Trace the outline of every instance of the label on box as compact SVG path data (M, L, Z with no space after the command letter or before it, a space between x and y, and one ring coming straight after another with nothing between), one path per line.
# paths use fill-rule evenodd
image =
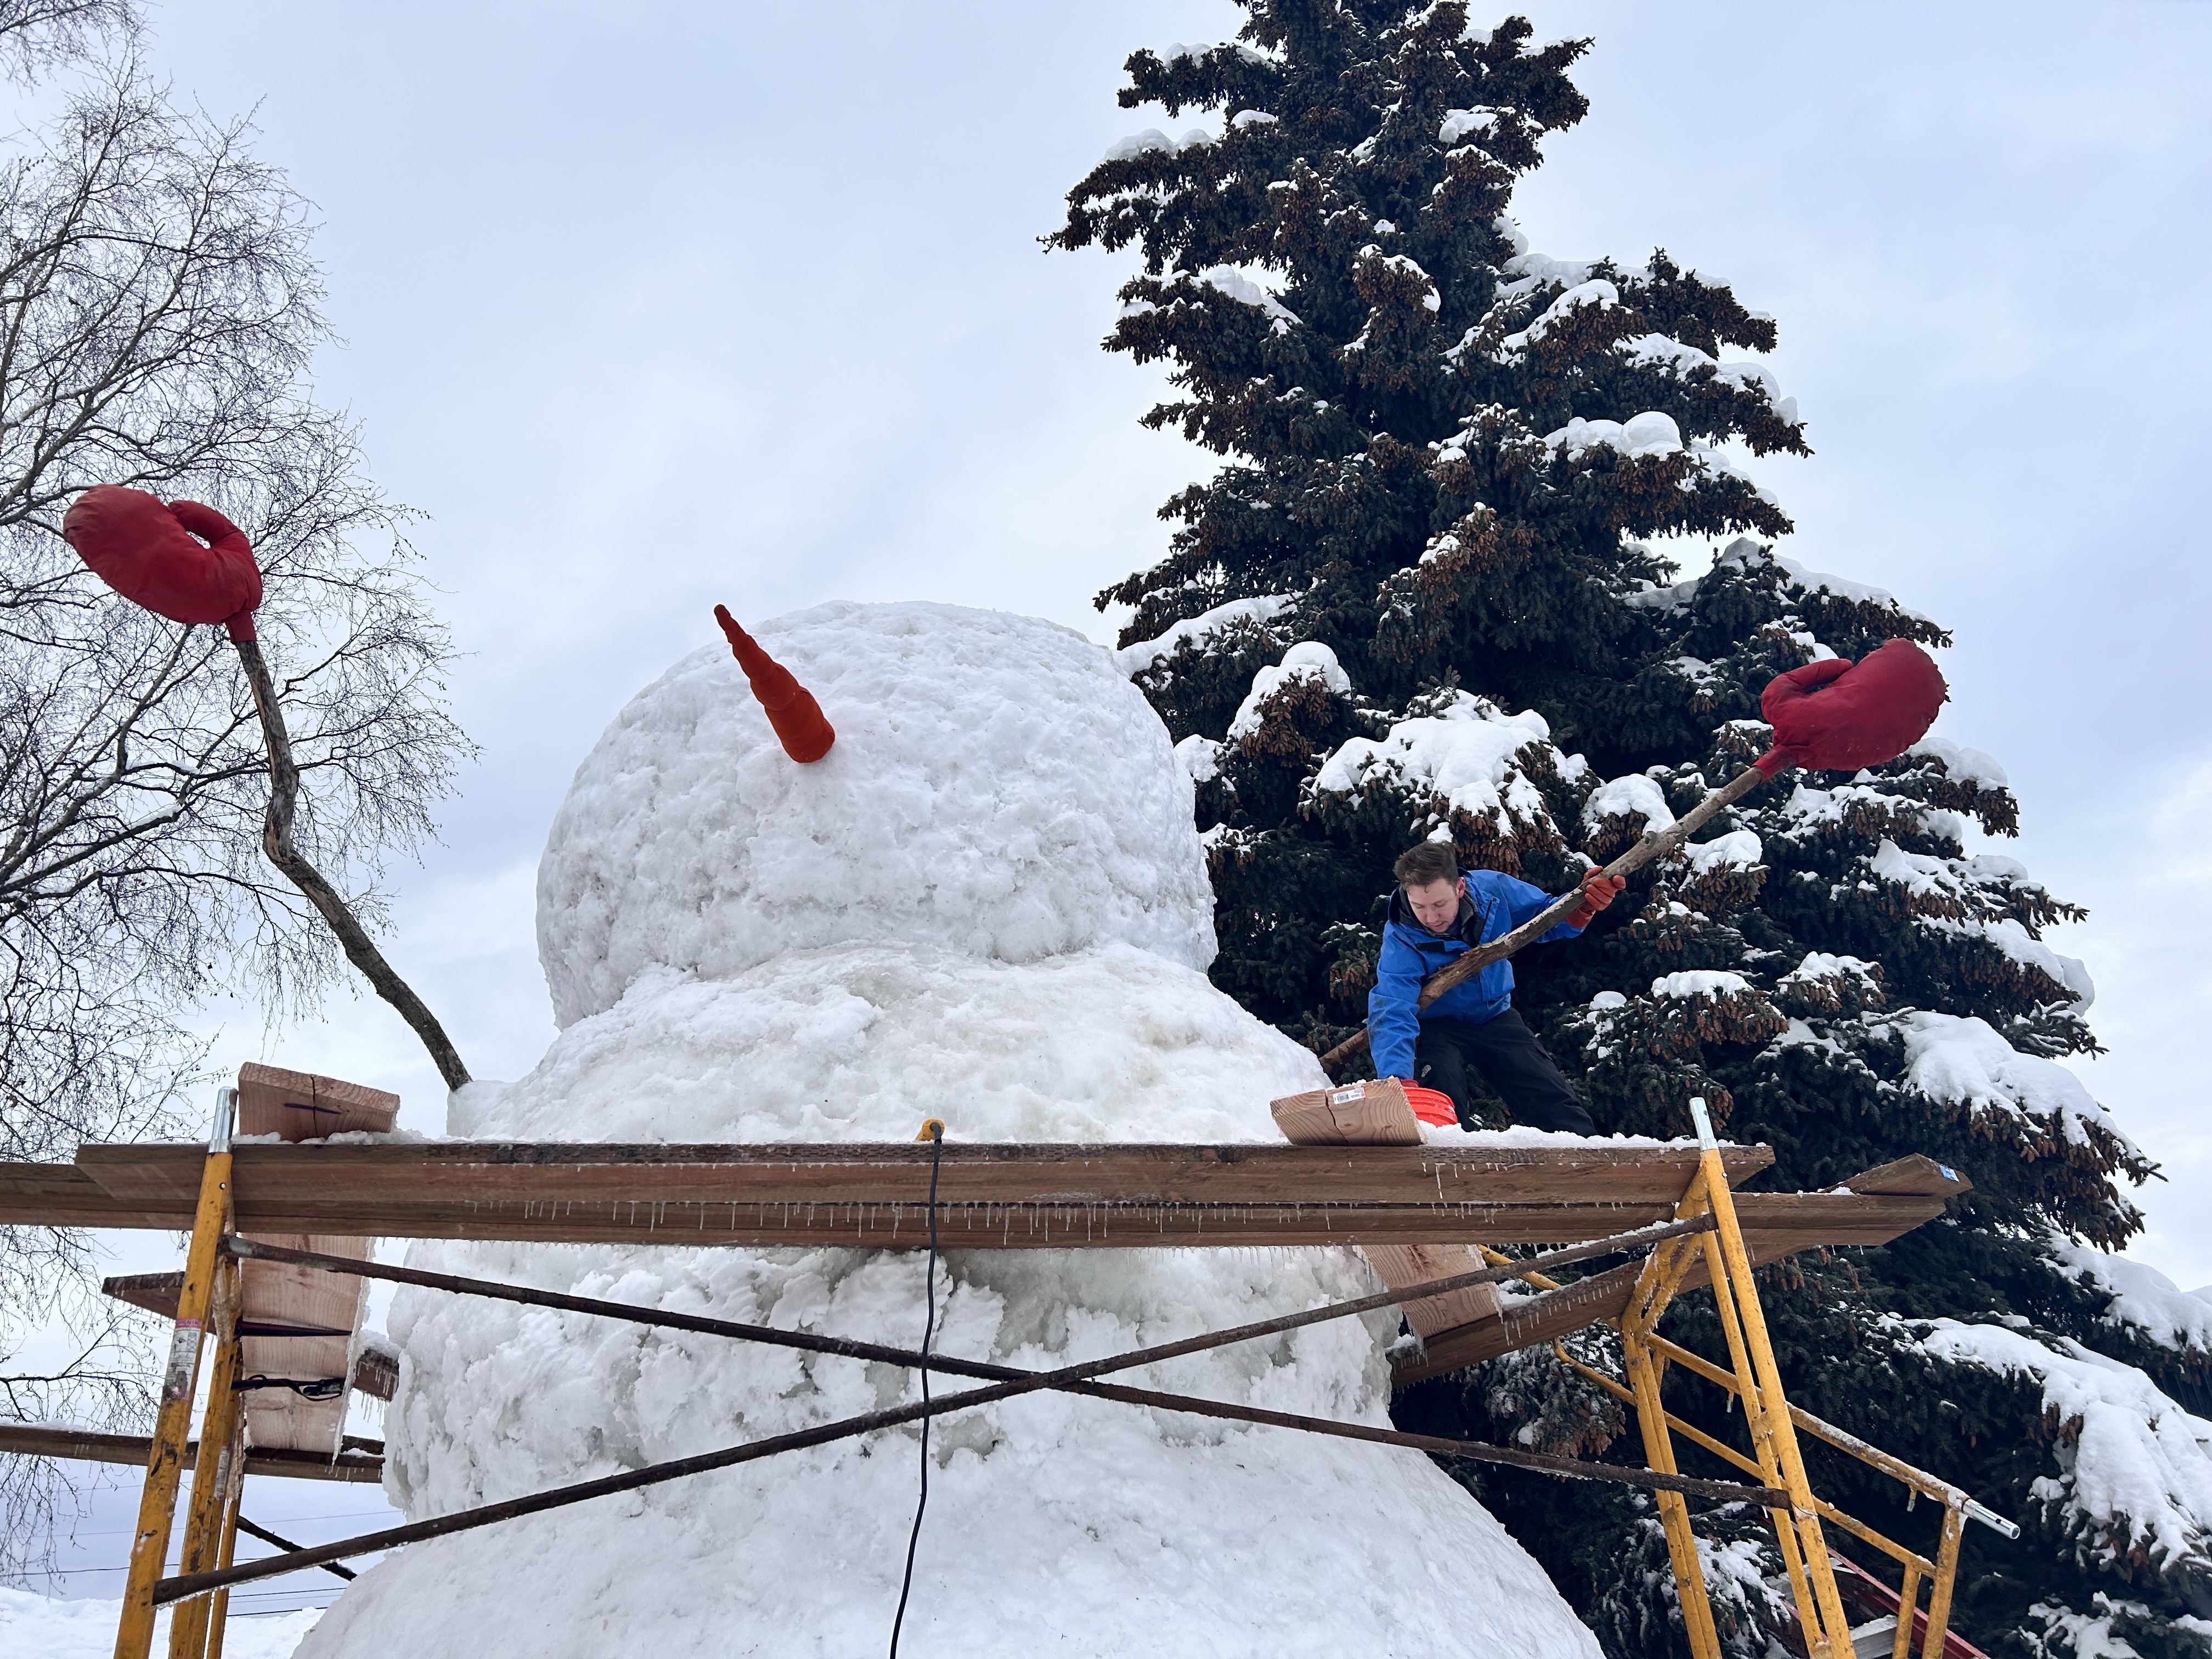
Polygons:
M1364 1099L1365 1087L1364 1084L1334 1091L1328 1097L1328 1104L1340 1105L1356 1103Z

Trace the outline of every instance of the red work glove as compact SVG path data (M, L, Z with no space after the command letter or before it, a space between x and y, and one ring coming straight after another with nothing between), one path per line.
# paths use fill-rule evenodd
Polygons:
M1626 887L1625 878L1607 876L1598 870L1587 873L1583 884L1583 899L1581 904L1566 916L1565 925L1578 928L1585 927L1601 911L1607 908Z

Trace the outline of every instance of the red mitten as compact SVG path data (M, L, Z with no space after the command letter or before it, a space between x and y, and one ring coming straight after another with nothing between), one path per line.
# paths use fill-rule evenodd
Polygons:
M183 501L168 506L148 492L121 486L98 485L82 495L64 515L63 534L90 568L115 591L155 613L185 623L225 623L234 641L255 638L252 613L262 600L261 576L246 536L222 514L200 503Z
M1596 914L1607 908L1626 887L1626 878L1610 877L1594 870L1586 874L1583 884L1583 902L1565 919L1565 925L1577 928L1586 927Z
M783 748L793 760L805 763L819 760L833 745L836 734L816 700L784 666L775 662L735 620L726 606L717 605L714 612Z
M1805 665L1771 680L1762 696L1762 715L1774 729L1773 746L1754 763L1769 777L1788 765L1832 770L1855 770L1894 759L1924 735L1948 696L1948 689L1932 659L1917 643L1893 638L1853 665L1834 658Z

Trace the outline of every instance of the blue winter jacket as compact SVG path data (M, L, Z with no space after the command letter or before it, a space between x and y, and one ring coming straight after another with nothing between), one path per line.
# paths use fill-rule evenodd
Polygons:
M1428 977L1473 945L1494 940L1540 914L1556 896L1498 871L1468 871L1456 925L1450 934L1432 934L1416 920L1401 886L1392 890L1378 962L1376 981L1370 994L1368 1023L1370 1049L1377 1077L1414 1078L1414 1048L1421 1017L1452 1017L1480 1024L1507 1011L1515 981L1510 961L1494 962L1423 1010L1419 1006L1419 992ZM1541 935L1537 944L1577 937L1583 929L1563 924Z

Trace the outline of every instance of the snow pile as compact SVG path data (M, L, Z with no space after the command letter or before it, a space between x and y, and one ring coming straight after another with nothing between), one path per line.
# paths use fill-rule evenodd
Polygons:
M1178 764L1194 785L1212 781L1219 775L1219 757L1224 744L1194 732L1176 744L1174 751Z
M2088 1127L2094 1126L2126 1145L2112 1119L2074 1073L2056 1061L2020 1053L1984 1020L1918 1010L1899 1019L1908 1056L1907 1080L1910 1085L1935 1100L1966 1106L1973 1112L2035 1118L2056 1127L2071 1145L2089 1146Z
M2212 1302L2200 1294L2182 1291L2166 1276L2149 1266L2053 1235L2045 1254L2062 1273L2106 1294L2112 1299L2102 1316L2103 1322L2114 1328L2132 1327L2154 1343L2173 1349L2212 1352Z
M1324 1082L1315 1057L1215 990L1202 971L1211 941L1180 888L1151 913L1126 901L1141 878L1199 868L1188 783L1152 713L1102 653L1044 623L936 607L836 606L759 630L822 698L851 767L823 779L721 735L744 713L698 659L634 702L581 771L548 853L540 898L550 977L597 988L527 1078L457 1093L448 1127L469 1138L769 1142L908 1140L934 1114L957 1141L1278 1141L1267 1102ZM910 1654L1249 1652L1255 1629L1290 1653L1494 1651L1595 1659L1599 1650L1536 1565L1464 1492L1419 1454L1042 1395L942 1419L902 1649ZM405 1549L351 1584L303 1646L302 1659L532 1653L842 1656L879 1650L890 1627L918 1481L918 1427L848 1440ZM409 1363L386 1420L388 1492L416 1518L833 1421L917 1396L916 1379L899 1368L403 1290L387 1321ZM1375 1281L1350 1250L948 1250L937 1277L942 1352L1039 1370L1359 1294ZM420 1243L416 1264L721 1317L916 1346L923 1332L924 1258L915 1249L634 1248ZM1229 1401L1386 1425L1391 1316L1187 1357L1130 1379ZM1015 953L992 921L1062 871L1042 849L1096 842L1127 866L1069 898L1068 945ZM762 847L817 849L861 925L839 937L813 892L761 890ZM630 911L662 937L689 929L698 966L639 951L616 973L589 954L623 947ZM927 903L879 883L844 850L866 843L883 866L925 870ZM1276 673L1328 680L1334 660L1303 647ZM971 890L989 868L1006 872L1007 895L987 902Z
M1202 972L1152 953L1115 945L1019 967L929 945L861 945L797 951L726 979L692 981L665 974L644 978L614 1007L564 1030L532 1073L499 1091L470 1091L454 1107L449 1130L462 1138L641 1141L908 1141L932 1114L964 1141L1279 1141L1267 1102L1323 1083L1311 1054L1212 988Z
M1455 146L1471 136L1479 140L1488 137L1488 129L1501 112L1487 106L1471 108L1452 108L1447 110L1440 124L1437 137L1439 143L1448 147Z
M2212 1570L2212 1460L2203 1443L2212 1439L2212 1424L2193 1416L2159 1390L2143 1372L2064 1339L2038 1340L2000 1326L1938 1319L1917 1345L1938 1361L2033 1378L2042 1386L2045 1407L2074 1434L2061 1433L2053 1449L2063 1474L2039 1479L2031 1489L2033 1498L2062 1516L2063 1528L2095 1556L2143 1551L2164 1574L2185 1563Z
M114 1650L122 1604L119 1600L50 1597L0 1586L0 1650L13 1659L109 1659ZM225 1629L225 1659L286 1659L322 1615L319 1609L263 1616L233 1613ZM152 1651L167 1652L170 1611L157 1612Z
M1150 128L1118 140L1105 152L1103 160L1109 162L1129 160L1151 152L1161 152L1172 155L1185 149L1205 146L1216 142L1216 137L1202 129L1190 129L1178 140L1155 128Z
M1972 783L1980 788L2008 789L2008 776L2001 764L1991 756L1930 732L1905 751L1908 756L1940 760L1952 779Z
M1702 877L1730 869L1756 866L1763 858L1763 846L1756 832L1740 829L1703 843L1686 843L1676 854L1688 863L1695 876Z
M1620 304L1620 292L1615 284L1602 278L1579 281L1553 301L1546 311L1522 330L1504 337L1493 355L1501 361L1541 341L1552 328L1586 305L1611 309ZM1510 261L1506 269L1511 270L1522 261Z
M1186 641L1199 647L1231 623L1243 620L1263 627L1291 603L1290 595L1255 597L1229 601L1192 617L1179 621L1158 637L1121 648L1113 653L1116 669L1127 677L1134 677L1173 656Z
M1189 826L1192 797L1158 718L1102 648L1051 623L938 605L828 605L761 626L757 638L815 694L838 733L823 760L802 768L784 754L737 663L719 642L686 658L625 708L581 766L553 825L538 875L538 949L562 1026L611 1006L648 969L728 977L787 951L893 937L1018 962L1118 939L1197 967L1212 957L1212 895Z
M1593 792L1583 806L1583 822L1585 829L1596 830L1609 817L1626 818L1639 814L1644 818L1646 830L1664 830L1676 821L1657 782L1644 774L1629 774L1607 781Z
M1224 264L1210 267L1198 274L1200 281L1239 302L1261 310L1270 319L1273 331L1281 335L1302 320L1281 304L1275 295L1235 266ZM1264 119L1271 121L1275 118L1265 116Z
M1987 922L1970 920L1955 921L1932 917L1927 925L1948 932L1966 933L1982 939L2019 965L2036 970L2069 993L2077 1011L2086 1011L2094 1000L2094 982L2081 960L2059 954L2030 934L2024 925L2010 916Z
M1301 679L1314 681L1333 694L1346 694L1351 690L1351 681L1330 647L1316 641L1304 641L1291 646L1279 665L1263 667L1255 672L1250 689L1229 726L1226 737L1232 741L1259 731L1266 702L1289 683Z
M1592 447L1610 447L1626 457L1662 456L1680 451L1684 447L1680 428L1673 417L1661 411L1645 411L1624 422L1574 417L1566 425L1545 436L1545 443L1571 459Z
M1439 714L1396 721L1382 740L1355 737L1338 747L1325 761L1312 785L1316 792L1350 795L1380 780L1398 792L1446 798L1452 811L1499 821L1509 815L1522 823L1547 822L1547 811L1540 793L1520 769L1516 757L1531 744L1549 747L1548 723L1532 709L1508 715L1485 700L1455 690Z
M1750 990L1749 982L1741 975L1724 970L1682 970L1654 978L1650 994L1664 999L1686 999L1698 997L1718 998L1742 994Z

